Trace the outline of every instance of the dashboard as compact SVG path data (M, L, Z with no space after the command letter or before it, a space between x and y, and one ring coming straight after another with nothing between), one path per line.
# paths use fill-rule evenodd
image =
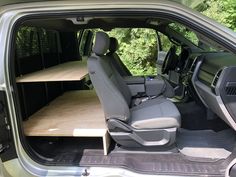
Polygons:
M192 97L196 100L200 100L205 106L217 115L236 131L236 55L226 52L221 52L195 53L188 48L184 48L180 54L178 58L178 62L174 70L169 72L169 81L179 86L181 93L185 93L185 88L188 88L188 91L192 93Z
M222 119L236 131L236 55L224 52L220 53L212 53L202 54L196 57L192 65L192 76L191 81L198 96L205 106L210 109Z

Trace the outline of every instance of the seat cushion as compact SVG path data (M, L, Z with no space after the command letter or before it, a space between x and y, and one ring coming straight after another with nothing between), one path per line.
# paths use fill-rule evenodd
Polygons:
M161 97L163 98L158 98L150 100L147 101L139 105L132 108L131 109L131 126L137 129L156 129L180 127L181 123L181 117L179 112L176 106L170 101L165 98Z

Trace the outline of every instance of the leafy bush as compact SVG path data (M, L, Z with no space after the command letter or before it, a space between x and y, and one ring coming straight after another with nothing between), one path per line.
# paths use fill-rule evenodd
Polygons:
M236 1L234 0L209 0L202 3L196 7L196 10L201 12L205 15L232 29L232 30L236 31Z
M157 36L156 31L151 29L137 28L127 28L119 29L121 28L117 28L115 29L114 29L110 32L108 32L109 36L114 37L118 39L119 45L119 49L117 52L120 57L124 63L134 76L135 75L153 75L157 73L156 69L157 49Z
M115 29L110 32L108 32L110 36L116 37L118 39L120 46L118 53L122 60L134 76L135 75L154 75L158 72L156 70L157 48L157 36L155 31L151 29L134 29L129 28L125 29ZM236 31L236 0L209 0L204 2L197 6L196 10L200 11L205 15L225 25L235 31ZM171 45L169 40L165 36L161 35L162 46L164 51L168 51ZM198 40L195 34L189 32L184 36L197 45ZM183 31L183 28L176 31Z
M118 39L119 45L119 49L117 52L121 59L133 75L155 75L157 72L156 64L157 54L157 36L156 31L152 29L136 28L116 28L109 32L107 32L109 35ZM236 31L236 0L207 0L197 6L195 9L200 12L209 17L214 19L219 22ZM189 31L180 24L177 25L173 23L173 24L169 26L182 34L188 39L197 45L199 41L196 35L191 30ZM166 36L159 33L162 44L162 50L167 52L172 44ZM178 48L178 53L180 53L180 48ZM189 1L190 5L193 1ZM93 32L98 31L97 29Z

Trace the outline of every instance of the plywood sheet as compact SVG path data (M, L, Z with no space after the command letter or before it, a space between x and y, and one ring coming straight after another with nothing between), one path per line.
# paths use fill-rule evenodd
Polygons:
M73 62L68 62L61 64L48 68L28 74L15 78L17 83L32 82L41 82L60 81L74 81L83 79L88 73L86 62L87 61L71 61Z
M103 110L100 103L95 91L91 90L87 90L81 91L73 91L67 92L60 96L56 99L31 116L28 120L23 123L25 135L30 136L71 136L94 137L103 137L107 131Z

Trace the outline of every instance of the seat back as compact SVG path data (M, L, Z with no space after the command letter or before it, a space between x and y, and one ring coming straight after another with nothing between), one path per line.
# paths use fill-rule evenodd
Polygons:
M131 100L131 95L130 91L128 87L125 83L123 79L112 65L109 57L105 55L109 47L109 43L110 41L109 37L106 33L100 32L96 33L95 43L93 49L93 53L88 59L88 69L91 80L97 94L102 105L105 115L106 119L115 118L123 121L127 121L130 117L130 112L129 107Z
M119 56L118 56L116 52L118 49L119 45L117 39L113 37L110 37L110 41L109 52L107 55L107 56L111 57L111 61L113 65L121 76L123 77L126 76L132 76L131 72L128 69L125 65L121 60Z

